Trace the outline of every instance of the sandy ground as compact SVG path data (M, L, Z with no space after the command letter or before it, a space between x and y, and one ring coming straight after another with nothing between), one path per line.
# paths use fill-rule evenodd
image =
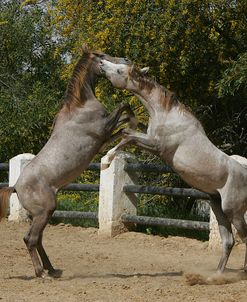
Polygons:
M219 285L197 285L191 286L186 283L186 273L199 273L206 277L213 274L219 259L220 252L212 252L207 249L207 243L191 239L179 237L171 237L165 238L132 232L123 234L111 239L104 239L97 236L97 229L76 227L64 225L52 226L47 227L44 234L44 244L55 267L63 269L63 275L60 279L52 280L35 279L32 264L22 239L28 227L26 223L18 224L4 220L0 225L0 300L9 302L36 301L68 302L73 301L141 301L164 301L168 302L185 301L215 301L220 302L247 301L247 280L236 279L234 283ZM244 247L242 244L235 247L229 262L226 275L234 278L240 274L239 270L244 258Z

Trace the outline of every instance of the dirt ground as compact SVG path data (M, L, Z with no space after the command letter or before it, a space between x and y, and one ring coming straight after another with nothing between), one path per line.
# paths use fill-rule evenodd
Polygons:
M97 229L89 228L74 227L67 225L47 226L44 235L44 243L48 254L55 267L63 269L63 275L60 279L46 280L35 278L32 265L22 239L28 227L28 223L12 223L5 220L0 223L0 300L5 302L40 301L62 302L79 301L107 302L114 301L124 302L163 301L169 302L186 301L215 301L220 302L247 301L247 280L242 279L239 271L244 258L244 248L242 244L235 247L229 262L226 276L233 278L230 284L212 285L197 285L191 286L186 283L186 273L199 273L205 276L213 275L219 259L220 252L213 252L207 249L207 243L191 239L179 237L171 237L165 238L133 232L123 234L111 239L98 238Z

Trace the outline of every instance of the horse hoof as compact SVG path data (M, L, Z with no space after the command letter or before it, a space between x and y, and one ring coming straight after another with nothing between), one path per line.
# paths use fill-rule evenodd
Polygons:
M122 108L127 109L131 108L130 104L128 103L123 103L121 104Z
M63 271L59 269L55 269L53 270L48 272L48 275L53 278L60 278L62 275Z
M45 281L50 281L53 279L44 271L38 276L36 277L39 277Z
M108 163L101 163L101 170L104 170L109 168L110 164L111 163L106 162Z
M133 129L127 128L125 129L124 130L123 128L122 133L126 136L133 134L134 134L135 131Z
M245 272L243 273L247 273L247 266L246 266L241 269Z
M101 170L105 170L105 169L109 168L109 167L111 163L114 158L115 154L115 152L111 152L111 149L104 157L103 161L101 163Z

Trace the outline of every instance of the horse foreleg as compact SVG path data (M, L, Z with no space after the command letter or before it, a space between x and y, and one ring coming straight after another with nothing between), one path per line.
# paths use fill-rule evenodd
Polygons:
M117 128L127 123L130 129L137 129L137 128L143 132L147 133L147 129L148 127L142 123L138 121L131 109L131 112L128 113L123 115L120 117L116 126L116 128Z
M129 105L130 104L121 104L120 106L116 108L113 112L109 114L106 119L106 129L108 133L112 133L113 130L118 127L124 123L128 122L130 127L134 129L135 128L137 127L138 122L134 114ZM128 112L127 113L126 115L121 116L124 111Z
M222 273L223 273L232 249L234 245L234 240L232 232L231 223L230 221L224 212L223 212L220 199L215 197L212 197L210 203L212 209L216 217L218 223L220 236L221 236L223 253L217 268L217 272Z
M129 142L127 143L132 144L134 144L139 147L145 150L155 154L158 155L159 153L159 151L158 142L153 138L149 135L145 133L138 132L131 129L124 129L123 131L123 135L124 133L126 140L127 138Z
M130 129L124 129L123 132L125 135L124 139L118 144L113 148L108 151L105 157L105 162L108 167L115 156L117 151L123 148L127 145L132 144L134 144L140 147L145 150L146 150L155 154L158 154L158 145L156 141L148 135L144 133L137 132Z
M123 134L122 133L123 129L121 129L112 135L110 137L101 147L99 151L99 152L103 151L106 146L112 143L121 137L122 137Z

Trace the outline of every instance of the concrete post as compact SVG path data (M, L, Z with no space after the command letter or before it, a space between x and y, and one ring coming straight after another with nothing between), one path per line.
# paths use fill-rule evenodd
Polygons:
M136 162L135 157L128 153L120 151L115 157L108 168L107 165L107 156L103 157L101 161L100 186L99 203L99 211L98 215L99 221L99 235L108 237L112 237L118 234L129 230L130 227L123 224L120 219L121 215L125 213L133 215L136 215L136 208L137 198L136 194L131 193L131 194L123 192L123 186L126 185L137 184L137 178L135 172L125 172L124 167L127 162Z
M30 162L35 156L32 154L28 153L24 153L16 156L11 159L10 158L9 167L9 186L14 186L21 173L21 172L26 164ZM27 220L27 215L26 211L22 206L19 201L16 193L13 193L10 198L10 214L8 218L11 221L18 221L16 222Z
M214 249L216 249L221 246L221 240L219 232L218 225L216 218L212 210L210 210L210 227L209 244L209 248ZM247 158L237 155L231 155L230 157L238 162L245 167L247 167ZM237 232L233 225L232 226L233 234L235 238L235 242L239 243L241 240L239 236L238 237ZM247 211L245 214L245 220L247 223Z
M215 216L212 210L210 210L210 230L209 239L209 243L208 247L211 249L215 250L216 249L221 248L221 238L220 236L218 224ZM232 224L232 229L233 235L235 239L235 243L238 244L242 242L242 241L237 232L234 226ZM247 224L247 212L244 217Z
M210 211L210 218L209 227L210 231L209 236L209 242L208 246L210 250L211 249L215 250L221 248L221 240L219 232L218 224L215 216L211 208Z

